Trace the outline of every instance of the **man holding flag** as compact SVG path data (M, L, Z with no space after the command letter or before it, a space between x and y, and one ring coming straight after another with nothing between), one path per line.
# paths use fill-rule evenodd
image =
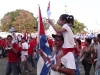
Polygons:
M39 49L43 50L44 54L47 56L51 56L51 52L47 42L47 39L45 34L45 31L44 31L44 26L43 27L42 16L41 16L41 11L39 6L39 22L38 22L39 24L38 24L38 36L37 39L38 39L38 42L37 43L39 44ZM50 66L48 65L49 63L47 62L47 63L44 63L43 59L38 55L38 60L37 60L37 75L47 75L49 73ZM51 63L50 64L51 64Z
M63 72L62 73L70 75L74 75L75 70L76 66L75 68L75 62L74 57L71 53L70 56L68 55L67 54L64 58L64 60L68 61L68 63L68 64L65 63L67 67L68 65L68 68L63 68L59 67L58 69L57 67L50 65L54 63L55 63L55 62L51 54L50 49L48 46L47 40L44 29L42 19L40 7L39 8L39 20L38 24L39 22L38 27L38 38L37 36L38 42L37 42L39 46L39 48L38 53L41 49L42 51L42 55L41 54L39 53L41 55L40 57L38 54L37 68L37 75L48 75L49 71L50 71L50 67L53 67L51 68L55 71ZM69 61L70 59L69 57L71 56L74 58L70 60L74 60L73 61ZM41 59L41 56L43 57ZM54 75L56 74L51 74ZM62 48L62 45L61 46Z

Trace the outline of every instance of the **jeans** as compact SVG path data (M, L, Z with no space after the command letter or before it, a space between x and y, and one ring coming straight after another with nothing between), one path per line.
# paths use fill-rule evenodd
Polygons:
M28 59L29 65L31 62L32 67L35 68L35 64L33 60L32 55L29 55Z
M82 63L83 67L84 65L85 75L90 75L90 70L92 66L92 64L89 64L87 60L83 59L82 62L83 60L83 65Z
M77 63L76 66L75 75L80 75L80 73Z
M11 75L12 72L13 74L14 75L19 75L17 64L17 62L8 62L7 64L6 71L6 75Z
M21 58L19 58L18 63L18 70L20 74L21 72L20 64L21 62Z
M74 54L76 67L75 74L76 75L80 75L80 72L78 66L79 60L78 56Z

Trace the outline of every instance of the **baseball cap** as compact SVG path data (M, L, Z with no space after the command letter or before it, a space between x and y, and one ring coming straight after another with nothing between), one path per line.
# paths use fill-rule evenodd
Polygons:
M63 35L60 33L56 33L58 34L52 34L53 39L54 38L59 37L64 41Z

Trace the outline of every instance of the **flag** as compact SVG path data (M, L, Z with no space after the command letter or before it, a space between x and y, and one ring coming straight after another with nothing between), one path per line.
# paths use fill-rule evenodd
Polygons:
M43 49L43 51L47 56L50 55L51 55L51 53L47 40L45 33L43 24L42 19L42 17L40 7L39 8L39 16L38 21L39 19L38 26L38 38L37 36L39 47L42 51ZM47 65L39 55L38 54L37 68L37 75L47 75L49 72L50 68L51 67Z
M28 40L28 31L26 30L25 34L24 32L24 37L27 42Z
M49 19L51 14L50 9L50 1L49 1L47 9L47 16Z

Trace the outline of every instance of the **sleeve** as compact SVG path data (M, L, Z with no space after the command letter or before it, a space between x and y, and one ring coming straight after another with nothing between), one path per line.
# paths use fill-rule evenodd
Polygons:
M75 60L74 56L72 52L67 53L65 56L62 57L61 61L63 65L67 68L72 69L76 69Z
M70 31L70 27L66 24L61 27L65 29L68 31Z

